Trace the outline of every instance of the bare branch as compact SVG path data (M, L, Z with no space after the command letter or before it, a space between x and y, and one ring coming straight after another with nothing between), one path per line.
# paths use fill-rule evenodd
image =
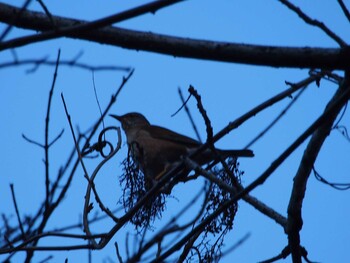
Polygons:
M288 89L278 94L266 101L257 106L245 114L236 119L235 121L231 122L224 128L216 134L213 138L213 144L219 140L234 129L238 128L242 124L249 119L265 109L273 105L277 102L287 97L288 97L296 91L302 88L319 79L325 73L321 72L319 74L313 75L293 85ZM197 154L202 151L208 147L207 142L196 151L193 155Z
M61 17L55 17L57 23L60 28L64 28L69 32L76 32L74 25L85 25L90 31L86 32L74 33L64 34L60 31L64 36L88 40L101 43L118 46L130 49L149 51L179 57L195 58L200 59L238 63L279 67L314 68L342 69L350 67L350 51L346 48L339 49L333 48L286 47L239 44L226 42L199 40L184 38L125 29L114 27L107 27L100 29L92 29L87 22L79 20L69 19ZM51 29L51 24L47 18L35 12L26 12L22 19L17 20L16 26L29 29L45 31ZM0 4L0 21L8 23L12 16L8 15L18 12L16 8L4 4ZM17 39L0 43L0 50L21 46L31 43L32 39ZM33 15L36 19L34 26L31 22Z
M49 94L45 124L45 140L44 145L45 159L44 157L45 163L45 188L46 192L45 205L45 210L44 214L46 214L46 212L49 208L50 192L50 188L49 167L49 149L50 145L49 140L49 129L50 115L52 98L57 76L58 69L60 58L60 54L61 52L59 48L57 56L55 69L52 82L51 88Z
M27 137L25 134L22 134L22 138L26 140L28 142L38 146L42 148L44 148L44 145Z
M338 43L340 47L346 47L347 45L347 43L338 36L332 31L323 23L315 19L310 18L309 16L305 14L302 10L287 0L279 0L280 2L286 6L295 13L308 24L315 26L319 28L323 31L331 38L336 42Z
M112 128L117 130L118 139L118 143L114 150L104 159L103 159L95 169L91 176L86 178L88 180L88 184L85 197L84 211L83 216L84 231L89 235L91 235L89 228L89 223L88 216L90 203L90 199L91 189L93 190L96 200L100 207L103 212L104 212L117 223L119 219L115 217L111 211L104 206L97 192L94 184L94 180L97 175L97 174L104 164L109 160L120 150L121 146L121 135L120 128L118 128L110 127L105 129L100 133L103 133L108 130L112 129Z
M13 201L14 205L17 218L19 227L22 235L22 239L25 240L26 240L26 237L23 226L19 213L18 205L17 204L16 197L14 192L14 188L13 184L10 184L10 187Z
M343 1L344 0L337 0L344 14L350 23L350 13L346 6L345 5Z
M60 133L55 137L57 138L55 138L49 143L48 147L51 147L56 141L60 139L64 132L64 129L62 129Z
M37 0L43 9L45 13L51 22L52 23L52 27L56 29L57 31L58 29L56 25L54 20L50 12L42 0Z
M190 98L191 95L188 97L186 101L184 99L181 88L178 88L178 92L181 100L184 106L184 108L189 118L191 124L198 140L199 141L201 142L202 141L196 125L197 124L195 124L189 109L187 106L187 103Z
M186 165L187 165L212 182L216 184L223 189L235 195L240 191L244 190L243 186L237 183L237 185L233 186L227 184L218 178L210 172L202 168L197 164L188 158L185 158ZM267 216L272 219L284 228L286 228L287 218L278 213L256 198L248 194L242 197L243 200L250 204L259 211Z
M36 71L41 65L51 66L55 66L57 61L53 61L49 60L46 57L42 59L17 59L13 61L6 62L0 63L0 69L13 66L32 65L34 65L33 68L27 70L27 73L32 73ZM110 65L109 67L108 65L102 66L93 66L86 64L77 62L75 58L71 59L73 60L61 60L60 62L60 66L66 66L79 68L84 70L95 71L124 71L128 72L132 69L130 67L114 66Z
M46 27L43 31L47 31L43 33L25 37L19 38L13 41L18 42L22 45L51 39L56 38L67 35L76 35L76 33L86 32L105 27L118 22L124 21L128 19L136 17L149 12L154 13L160 9L184 0L165 0L163 1L156 1L143 5L133 8L111 16L107 17L88 23L77 23L72 25L68 27L63 26L57 19L57 16L53 20L51 15L51 19L41 16L41 20L42 19L47 22ZM16 14L19 13L17 8L3 4L0 4L0 13L2 8L10 7L11 11ZM18 18L14 21L11 20L6 23L13 23L17 26L20 24L19 19L21 17L15 17ZM49 31L47 30L52 30L52 21L60 29L58 30ZM32 12L32 14L36 14L35 16L38 20L40 13L36 12ZM30 14L30 12L25 13L23 10L19 10L26 14ZM6 15L10 15L10 19L13 15L11 14Z
M304 86L291 101L275 118L270 124L269 124L254 138L245 146L245 148L249 148L257 141L262 137L279 121L293 105L298 99L305 90L306 90L307 86Z
M289 246L291 251L293 262L297 263L301 261L302 253L300 249L300 235L299 233L302 227L302 220L301 211L307 183L310 174L314 165L315 161L323 143L330 132L334 121L344 105L349 99L350 90L349 87L349 75L346 73L345 81L341 85L333 97L328 103L324 113L321 118L323 117L323 120L318 122L316 129L312 130L313 134L305 150L297 172L294 178L292 191L288 208L288 222L286 232L288 234Z
M14 25L24 12L30 4L31 0L26 0L22 7L19 9L19 13L18 11L15 16L12 17L11 21L9 21L8 25L1 35L0 38L0 42L2 42L11 30Z

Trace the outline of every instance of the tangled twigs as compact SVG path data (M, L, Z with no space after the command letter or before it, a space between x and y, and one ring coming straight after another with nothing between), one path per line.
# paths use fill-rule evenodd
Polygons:
M101 209L104 212L116 222L118 222L119 219L115 217L111 211L107 208L104 205L99 197L94 184L94 180L97 174L104 164L109 160L118 152L121 147L121 133L119 127L108 127L103 129L99 136L99 144L105 144L110 146L111 151L99 164L95 169L90 178L87 173L85 176L89 182L87 187L84 206L83 219L84 230L88 236L92 235L90 231L88 218L88 214L91 209L90 198L91 194L91 190L94 192L95 198ZM118 140L117 146L113 149L112 143L102 140L104 133L110 130L117 130ZM92 244L97 245L96 241L93 239L91 239ZM102 147L101 152L102 156L102 154Z
M98 142L95 143L91 146L86 147L83 151L82 155L85 156L92 152L96 151L104 158L108 158L111 153L114 152L114 148L112 143L104 139L105 136L104 136L107 131L114 130L119 130L119 128L112 126L110 127L104 128L100 133L98 138ZM105 154L103 150L107 145L109 148L108 154Z

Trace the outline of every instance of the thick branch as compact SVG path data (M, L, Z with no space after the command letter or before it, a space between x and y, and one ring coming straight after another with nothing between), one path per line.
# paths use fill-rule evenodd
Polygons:
M64 18L63 17L53 16L54 20L59 29L65 28L65 33L60 32L56 37L63 36L97 42L99 43L112 45L130 49L141 50L181 57L249 64L279 67L314 68L345 69L350 67L350 52L348 47L344 48L321 48L299 47L287 47L267 46L238 44L234 43L191 39L151 33L132 30L128 30L115 27L105 27L101 29L97 29L77 31L67 30L67 28L88 23L84 21ZM52 23L44 14L31 11L25 11L21 17L16 20L15 26L22 28L40 31L52 30ZM6 23L11 23L13 17L20 9L4 4L0 4L0 21ZM21 38L6 42L0 43L0 50L22 46L32 43L36 39L25 38Z
M342 108L346 102L343 100L341 104L339 100L346 92L349 100L349 76L347 76L336 93L326 107L325 112L327 112L332 107L337 109L328 117L326 121L321 124L313 134L309 143L308 144L301 161L299 168L295 177L294 178L294 182L288 209L288 214L287 231L293 262L301 262L300 237L299 232L303 225L301 211L306 189L307 182L315 161L324 141L330 132L334 121Z

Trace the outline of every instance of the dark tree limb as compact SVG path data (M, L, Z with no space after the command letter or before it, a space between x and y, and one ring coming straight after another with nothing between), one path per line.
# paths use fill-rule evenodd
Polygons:
M350 13L346 6L345 5L343 1L344 0L337 0L344 14L350 23Z
M54 37L64 36L72 38L83 39L99 43L112 45L130 49L147 51L179 57L194 58L199 59L268 66L277 67L310 68L345 69L350 67L350 51L348 47L336 48L284 47L241 44L227 42L211 41L177 37L166 35L124 29L110 26L98 29L95 22L88 23L85 21L54 16L53 19L59 28L66 28L65 31L60 31L60 35L54 35ZM45 31L52 30L52 24L46 16L39 12L25 11L21 17L17 20L15 26L22 28L41 31ZM11 40L6 42L0 43L0 51L6 49L17 47L29 44L34 42L36 36L32 36ZM20 9L4 4L0 4L0 21L6 23L11 23L14 14L18 13ZM85 30L79 31L74 31L78 23Z
M300 232L303 223L301 214L303 201L305 196L307 182L317 157L326 138L329 134L332 128L333 123L344 105L346 104L350 97L349 76L347 72L345 78L345 79L333 97L329 102L325 110L325 115L328 111L328 116L314 132L305 150L297 172L294 178L294 182L288 209L288 219L286 231L288 235L289 245L291 251L293 262L297 263L301 262L302 252L300 249ZM332 107L332 111L330 114L329 112Z

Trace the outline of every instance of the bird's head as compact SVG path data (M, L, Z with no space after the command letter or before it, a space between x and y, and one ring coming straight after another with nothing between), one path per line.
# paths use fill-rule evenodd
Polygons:
M121 122L122 127L126 133L128 131L131 129L139 127L146 126L150 125L149 121L141 114L136 112L131 112L133 113L128 113L124 115L116 115L110 114L110 116L116 119Z

